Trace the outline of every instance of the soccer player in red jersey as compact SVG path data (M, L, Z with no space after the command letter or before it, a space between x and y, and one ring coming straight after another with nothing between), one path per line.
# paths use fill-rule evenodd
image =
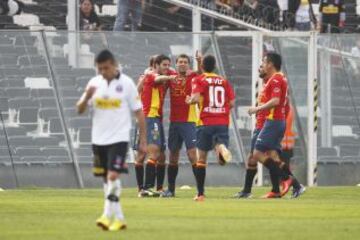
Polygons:
M223 165L231 160L232 156L228 149L229 137L228 128L230 120L230 110L234 105L235 96L232 88L229 82L220 76L214 73L216 66L216 62L215 57L211 55L204 56L202 63L202 68L204 73L193 79L192 94L186 98L186 102L189 104L198 103L200 108L200 117L199 126L197 130L197 138L198 160L196 166L197 187L198 193L194 200L199 201L204 201L204 186L206 174L207 153L214 148L220 164Z
M162 183L165 175L165 167L159 168L159 164L162 159L161 156L161 152L165 151L165 139L162 121L163 113L163 104L167 86L160 81L156 80L159 76L169 74L170 58L164 55L158 55L155 60L155 69L149 72L144 76L141 97L142 103L147 125L147 142L148 140L147 155L148 158L145 170L145 183L143 191L139 194L142 196L159 196L159 193L155 192L150 189L154 187L155 179L158 174L158 182ZM160 166L165 166L163 162ZM164 163L165 159L163 159Z
M253 132L251 143L251 150L247 160L247 167L245 179L245 184L243 190L236 194L234 198L251 198L251 191L254 178L257 172L257 160L253 157L253 153L257 139L264 125L269 112L265 110L261 110L256 113L256 120L255 129ZM305 188L299 184L295 177L293 179L293 192L292 197L295 198L300 196L305 190ZM266 103L265 92L261 90L257 100L256 106L260 106ZM260 65L259 72L259 77L263 79L263 83L266 85L269 79L269 78ZM285 116L289 111L289 102L287 98L285 106ZM287 163L285 169L289 174L293 176ZM270 178L274 181L278 181L278 176L271 175Z
M138 196L141 197L144 192L144 164L146 156L146 152L140 151L138 147L138 137L139 133L137 125L136 124L135 131L135 138L133 144L133 148L136 152L135 161L135 171L138 188L139 192ZM138 91L140 95L142 94L145 76L148 74L155 73L156 66L155 65L155 60L157 56L158 55L154 55L150 57L149 61L149 65L145 70L143 74L139 77L137 87ZM160 160L159 162L165 161L165 149L162 149L160 156ZM155 182L154 182L150 185L155 186Z
M273 187L273 190L263 197L268 198L279 198L288 192L293 183L293 178L286 172L282 169L283 165L279 158L279 151L281 151L281 142L283 138L285 130L285 107L287 98L288 86L287 81L283 74L280 72L281 66L281 56L276 53L267 53L263 60L262 66L264 73L268 76L268 80L263 88L262 94L263 104L254 107L250 107L248 111L249 115L255 114L262 111L266 111L267 114L265 123L258 136L255 145L255 149L253 155L254 160L262 162L269 170ZM284 178L282 191L280 193L279 180Z
M199 72L194 72L190 70L190 57L185 54L179 55L176 59L176 68L177 72L167 76L162 76L157 79L158 81L162 81L168 85L170 92L170 122L168 142L168 147L170 151L168 170L168 189L161 194L162 197L175 197L175 186L178 169L178 164L180 152L183 142L185 143L189 160L193 167L193 171L195 176L195 168L197 160L196 145L196 123L198 119L196 104L188 105L185 101L187 96L191 95L192 87L192 79L198 76L201 70L201 57L197 52L196 56Z
M252 135L251 144L251 149L249 154L247 158L247 166L245 178L245 184L243 190L236 194L234 198L251 198L251 192L253 181L257 173L257 159L253 158L253 154L255 146L256 141L260 132L264 125L268 111L264 110L256 112L256 121L255 128ZM256 106L259 106L265 103L265 99L264 92L260 90L260 94L258 96ZM266 84L269 78L266 75L261 65L259 71L259 78L263 79L263 83Z

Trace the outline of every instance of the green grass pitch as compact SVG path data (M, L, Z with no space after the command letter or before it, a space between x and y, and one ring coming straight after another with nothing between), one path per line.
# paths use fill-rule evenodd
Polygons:
M142 239L146 240L155 239L215 239L280 240L284 239L329 240L346 239L353 240L360 239L360 188L353 187L309 188L302 198L294 200L290 199L266 200L255 198L266 192L266 188L259 188L254 191L255 199L239 200L229 198L238 190L234 188L207 188L207 198L205 202L199 203L193 201L194 190L178 190L176 199L137 199L135 189L124 189L121 199L128 223L128 230L121 232L105 232L97 228L94 223L95 219L101 214L103 202L101 190L61 190L45 189L23 190L11 190L0 192L0 240L7 240L43 240L52 240L57 239L72 240L129 239L133 240Z

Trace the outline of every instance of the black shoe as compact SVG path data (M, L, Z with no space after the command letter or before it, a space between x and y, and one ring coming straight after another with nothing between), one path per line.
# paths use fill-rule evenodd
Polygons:
M163 191L160 195L160 197L165 198L174 198L175 197L175 193L170 191L171 190L165 190L167 191Z
M237 193L234 195L234 198L243 199L247 199L252 198L252 194L251 193L243 192L245 191L241 191Z
M297 189L293 188L293 190L291 198L297 198L301 196L301 195L305 193L306 189L303 185L300 185L300 188Z

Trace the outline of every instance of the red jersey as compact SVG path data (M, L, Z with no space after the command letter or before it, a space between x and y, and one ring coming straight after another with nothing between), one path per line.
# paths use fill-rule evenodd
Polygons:
M190 96L192 91L192 79L198 76L198 74L194 72L190 72L185 78L181 78L177 73L171 75L179 76L173 81L169 81L168 84L170 91L170 101L171 105L170 112L170 121L173 122L194 122L194 123L198 121L197 113L195 104L189 105L185 102L186 96Z
M264 125L268 114L268 110L261 110L263 111L258 111L256 114L256 120L255 129L262 129ZM265 95L263 89L264 91L264 85L267 83L264 83L264 84L259 92L259 94L257 100L257 106L260 106L266 103L266 100Z
M285 107L287 99L287 95L288 87L287 81L285 77L282 73L278 72L273 75L267 82L264 86L263 91L262 89L263 98L263 102L265 103L269 101L273 98L277 98L281 99L279 105L268 110L266 114L267 114L266 118L270 120L284 120L286 119L285 112L286 111Z
M155 78L159 75L157 74L152 72L147 74L144 77L143 89L141 93L141 99L143 106L143 111L145 116L148 117L160 117L161 119L163 112L163 105L167 87L165 84L161 83L157 84L155 82Z
M261 110L263 111L258 111L256 114L256 121L255 128L258 129L262 129L264 125L269 111L267 110ZM265 98L265 96L263 90L262 90L258 96L257 103L258 106L260 106L266 103Z
M229 125L230 113L230 102L235 99L235 95L233 90L229 82L225 79L213 73L205 73L193 79L192 94L200 93L201 97L199 107L200 105L200 120L199 125Z

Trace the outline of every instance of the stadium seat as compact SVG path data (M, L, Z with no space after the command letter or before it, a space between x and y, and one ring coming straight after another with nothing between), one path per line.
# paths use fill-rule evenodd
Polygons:
M28 77L24 79L25 86L30 88L41 89L45 89L50 88L50 84L48 79L46 78L38 78ZM43 68L44 70L44 74L48 74L48 70L47 68ZM37 72L38 74L39 72L39 68Z
M326 157L329 156L329 157L333 156L337 156L338 154L336 149L335 148L331 148L321 147L319 148L318 149L318 156L322 157Z
M89 118L83 117L77 117L69 119L69 123L68 127L76 129L79 129L83 127L91 127L91 120Z
M36 162L45 163L47 160L48 159L42 156L24 156L20 158L20 160L21 162L30 163Z
M39 106L39 102L35 100L28 98L16 98L12 99L9 99L9 108L14 109L18 109L22 107L24 107L35 108Z
M40 107L43 108L56 108L57 106L56 99L53 97L42 97L38 98L38 99L40 103Z
M80 128L78 133L79 135L78 139L81 145L85 143L86 144L92 143L91 142L91 128Z
M6 95L9 97L13 97L16 96L26 98L30 98L30 90L29 88L19 87L7 87L9 88L5 88Z
M60 119L57 117L53 118L50 118L49 121L49 133L52 134L59 134L64 132Z
M80 156L91 157L93 153L92 152L91 148L89 147L82 147L78 148L73 149L75 150L75 154L78 156Z
M14 23L21 26L25 26L40 25L39 17L37 15L31 14L23 14L19 15L15 15L13 18Z
M42 153L46 156L53 156L64 157L68 157L68 153L67 149L60 147L45 147L47 148L42 148Z
M340 156L360 156L360 148L359 144L343 145L342 143L340 146Z
M51 98L55 97L54 91L55 90L51 88L47 88L41 89L43 88L39 88L35 89L31 89L31 97L35 98L39 98L43 97L48 98L53 97Z
M40 148L36 147L17 147L15 151L16 155L21 157L28 156L32 157L33 156L41 156L42 154Z

